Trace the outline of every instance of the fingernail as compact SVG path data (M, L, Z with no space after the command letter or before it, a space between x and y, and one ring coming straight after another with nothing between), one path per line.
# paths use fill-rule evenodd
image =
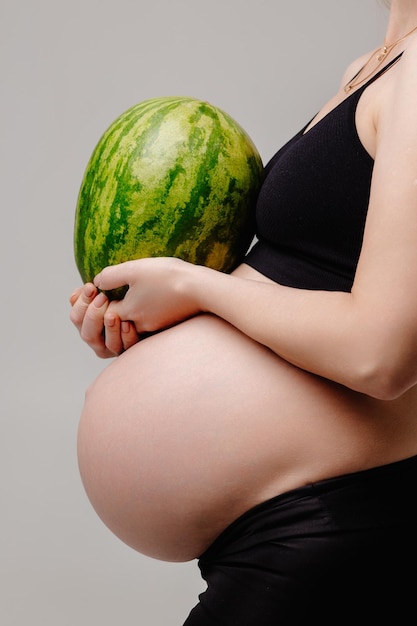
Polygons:
M96 290L95 289L93 285L89 284L85 286L84 291L86 297L89 298L93 297L93 294L94 296Z
M113 316L108 316L110 317L105 317L105 326L108 327L113 327L115 324L115 317Z
M96 308L99 308L104 305L107 300L107 298L104 293L100 292L95 298L94 300L94 304Z
M69 299L70 304L74 304L78 297L79 293L76 289L70 296Z
M130 331L130 323L127 321L122 321L121 325L122 331L122 332L127 333Z

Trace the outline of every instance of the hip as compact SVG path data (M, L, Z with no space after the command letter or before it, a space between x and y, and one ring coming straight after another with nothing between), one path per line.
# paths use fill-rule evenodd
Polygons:
M414 601L414 581L409 572L417 557L416 512L413 502L413 495L417 478L417 456L405 460L304 486L271 499L247 512L226 529L200 558L199 566L209 586L186 622L187 626L238 623L244 626L283 624L304 624L316 616L322 624L356 624L358 615L372 623L379 621L406 622ZM344 611L337 614L338 607Z

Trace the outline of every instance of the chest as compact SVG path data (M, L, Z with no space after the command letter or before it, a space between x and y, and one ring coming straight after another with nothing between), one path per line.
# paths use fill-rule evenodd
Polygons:
M293 257L304 260L309 264L345 277L348 281L352 281L360 253L367 212L374 161L370 153L376 141L373 100L358 92L340 101L334 100L328 104L329 112L324 108L312 122L278 151L267 166L265 181L260 193L257 206L258 237Z

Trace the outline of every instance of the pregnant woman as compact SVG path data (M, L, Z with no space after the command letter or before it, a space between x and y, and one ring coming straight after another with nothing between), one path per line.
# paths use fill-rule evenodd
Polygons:
M335 96L306 127L281 148L267 165L257 207L257 241L240 266L229 275L171 258L144 259L106 268L94 280L71 295L73 324L99 357L116 357L88 389L79 427L79 466L86 491L101 520L121 539L139 552L164 561L198 560L207 588L185 622L187 626L265 626L306 623L314 617L326 624L404 623L415 602L415 575L408 570L417 559L417 517L414 504L417 479L417 0L392 0L384 46L350 64ZM129 284L125 299L111 304L101 291Z

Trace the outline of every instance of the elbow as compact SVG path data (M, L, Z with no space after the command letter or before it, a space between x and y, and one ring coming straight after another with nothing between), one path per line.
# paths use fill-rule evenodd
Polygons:
M397 355L381 353L380 358L373 359L365 364L363 362L356 372L354 387L358 391L376 399L384 401L389 401L394 400L400 397L411 387L417 383L417 373L414 358L412 362L409 358L402 358Z
M360 381L356 387L358 391L375 399L383 401L392 401L402 396L408 389L411 385L406 384L396 376L391 376L386 372L379 372Z

